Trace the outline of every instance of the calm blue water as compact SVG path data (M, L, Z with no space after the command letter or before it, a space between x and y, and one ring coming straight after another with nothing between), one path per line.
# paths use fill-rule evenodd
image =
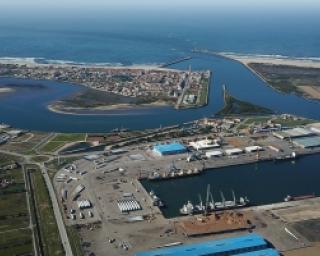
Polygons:
M260 10L242 11L237 12L229 10L205 10L197 9L192 12L188 10L120 10L75 9L74 11L60 10L56 12L45 10L36 12L10 11L0 10L0 56L13 57L29 57L42 58L41 61L56 60L82 62L120 64L124 65L154 63L163 63L189 54L194 47L205 48L216 51L230 51L244 53L275 54L309 57L320 57L320 30L314 29L320 25L317 10L305 10L301 13L264 12ZM47 111L46 104L75 92L82 88L51 82L39 82L46 85L47 89L32 92L27 90L18 90L16 94L0 98L0 121L21 128L49 131L80 132L104 132L116 127L125 127L133 129L151 128L188 121L213 114L222 107L221 86L225 83L233 95L239 98L268 107L278 112L288 112L314 118L320 118L319 103L309 102L294 96L279 94L268 87L240 64L220 58L200 55L189 61L173 67L186 69L191 64L193 69L209 69L213 71L213 80L211 84L209 105L203 109L179 111L167 108L156 108L148 110L116 111L104 116L77 116L57 114ZM1 78L0 84L12 83L22 85L26 82Z
M207 171L202 175L190 178L186 178L155 182L144 180L142 182L147 191L154 190L157 195L165 202L167 206L163 211L166 217L173 217L179 215L179 208L189 200L196 204L200 203L198 195L201 194L203 200L205 200L206 190L207 184L210 184L216 201L221 201L220 190L224 193L225 197L232 201L231 189L235 191L237 197L243 196L247 196L253 204L260 205L278 202L282 202L288 194L294 196L312 194L320 195L320 187L318 186L320 178L320 173L317 167L320 159L320 155L313 155L299 158L293 163L289 161L277 162L266 162L221 168ZM175 195L173 198L171 191L175 191Z

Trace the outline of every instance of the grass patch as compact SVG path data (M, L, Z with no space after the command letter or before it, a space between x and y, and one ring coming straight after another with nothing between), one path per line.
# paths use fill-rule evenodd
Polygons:
M29 226L29 214L26 201L25 185L24 182L23 174L20 168L16 169L10 170L0 171L0 178L11 179L15 180L14 184L10 185L6 188L0 190L0 231L5 231L9 229L22 228Z
M58 134L58 135L54 137L52 141L60 141L67 142L80 141L84 141L86 137L86 134L78 133L80 134L76 133L72 133L68 134Z
M276 123L280 124L285 127L289 127L302 126L316 122L314 121L316 120L306 119L296 119L298 120L290 119L285 119L277 118L279 119L274 119L273 122Z
M82 249L80 236L79 235L77 231L75 226L66 226L69 239L74 255L80 256L84 256L84 253Z
M33 250L32 237L31 230L27 229L22 229L20 230L13 230L0 235L0 255L2 256L23 255L33 255Z
M288 94L292 93L301 96L313 96L306 94L300 90L299 86L306 86L304 85L313 86L319 86L320 73L320 69L318 68L298 67L286 65L277 65L257 63L250 63L249 66L251 68L265 79L272 87L281 92Z
M49 160L49 157L45 156L37 155L39 156L36 156L32 157L32 161L37 162L45 162Z
M274 112L269 109L260 106L247 102L239 100L227 93L226 97L225 98L225 105L222 110L221 110L216 114L219 115L225 116L230 115L244 115L265 114L271 114Z
M49 142L42 147L41 150L43 152L49 153L53 153L54 152L60 148L64 145L66 144L66 142L58 141L51 141Z
M6 231L10 229L14 229L27 227L29 224L29 213L27 208L26 199L26 193L13 193L0 196L0 231Z
M209 85L209 81L211 81L207 78L203 78L201 82L201 88L198 99L197 104L198 107L207 105L208 101Z
M39 169L33 171L31 176L32 178L32 184L34 192L34 196L36 204L37 212L37 217L39 222L40 228L39 226L40 233L44 254L49 256L52 255L64 255L64 252L61 241L51 203L45 182L41 173Z
M53 137L52 139L42 146L40 150L45 153L52 153L56 151L60 148L64 146L66 144L73 142L81 141L85 141L86 137L86 134L80 133L69 133L71 134L65 133L67 134L59 134Z

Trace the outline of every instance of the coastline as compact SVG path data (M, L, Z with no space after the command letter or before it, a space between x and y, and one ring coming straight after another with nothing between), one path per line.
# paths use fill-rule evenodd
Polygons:
M231 53L223 52L214 52L212 53L222 57L237 61L247 66L248 66L249 63L270 64L275 65L285 65L306 68L320 68L320 58L301 58L285 56L276 55L242 54Z
M266 78L250 66L252 63L272 65L283 66L290 66L298 68L311 68L320 69L320 58L298 58L285 56L271 55L238 54L232 53L226 53L220 52L212 54L234 61L236 61L243 65L266 84L268 86L277 92L284 95L287 93L280 90L269 83ZM312 102L318 102L320 98L304 93L298 94L294 92L291 93L306 100Z
M27 57L29 58L0 57L0 64L7 65L9 64L14 65L25 65L31 67L36 67L47 66L60 68L67 67L99 68L116 69L133 69L156 70L171 71L176 69L170 68L163 68L161 64L135 64L126 66L119 63L94 63L76 62L72 61L54 60L46 60L48 62L42 63L36 62L36 59L44 60L43 58L35 58Z

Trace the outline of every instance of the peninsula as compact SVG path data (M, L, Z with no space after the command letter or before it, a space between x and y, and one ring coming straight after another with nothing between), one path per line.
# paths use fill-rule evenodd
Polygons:
M295 94L309 99L318 100L320 99L320 60L317 58L291 58L283 56L273 55L248 55L229 53L216 53L217 55L237 61L243 64L273 88L283 93L290 94Z
M131 108L136 106L157 105L161 105L172 106L178 109L183 108L194 108L206 105L208 101L208 95L211 71L192 71L191 68L187 71L157 67L140 66L120 67L115 67L95 65L48 64L42 64L31 62L22 62L4 59L0 59L0 76L13 77L36 80L49 80L77 84L87 87L87 89L67 99L54 103L49 106L50 110L61 112L75 112L78 110L88 109L92 110L99 109Z

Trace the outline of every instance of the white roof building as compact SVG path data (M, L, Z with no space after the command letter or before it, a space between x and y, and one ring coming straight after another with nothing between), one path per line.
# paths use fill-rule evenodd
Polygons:
M221 151L207 151L206 153L206 157L210 158L213 157L219 157L223 155L223 152Z
M245 151L249 153L254 152L261 151L264 149L262 147L258 146L247 146L249 147L245 147Z
M226 149L225 151L226 155L230 156L233 155L237 155L243 153L243 150L239 148L234 148L230 149Z
M220 147L220 143L219 145L216 140L212 140L204 139L206 140L194 141L189 143L189 145L198 151L201 150L206 150L214 148L216 148Z

